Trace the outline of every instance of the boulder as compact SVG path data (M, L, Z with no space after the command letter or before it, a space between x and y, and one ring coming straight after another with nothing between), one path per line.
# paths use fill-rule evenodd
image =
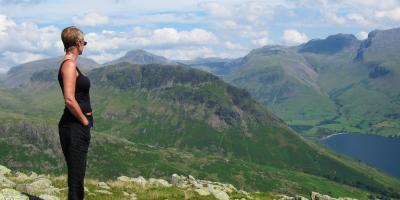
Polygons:
M221 200L229 200L229 196L226 192L216 188L214 186L210 185L208 185L208 190L216 199Z
M110 187L104 182L100 182L96 185L102 189L109 190L110 190Z
M53 187L50 180L46 178L37 176L39 177L35 179L30 183L19 184L17 187L17 189L25 192L29 194L58 194L60 193L60 189Z
M111 191L103 190L96 190L95 193L103 194L107 195L111 195L114 193L109 192Z
M200 196L207 196L211 194L208 190L209 189L203 188L197 188L193 191L197 192Z
M176 174L173 174L171 180L171 184L177 187L182 188L186 188L190 187L190 186L189 182L185 176L181 176Z
M338 200L335 198L331 197L327 195L323 195L316 192L312 192L311 195L311 200Z
M133 182L131 177L123 176L121 176L116 179L123 182Z
M21 200L29 200L29 197L13 189L7 188L0 190L0 200L16 199Z
M0 175L0 186L2 187L13 188L17 185L15 183L7 178L1 174Z
M4 166L0 165L0 175L9 175L11 172L11 170Z
M36 172L31 172L29 176L30 179L34 179L38 178L38 174L34 173Z
M140 176L136 178L133 178L131 179L133 183L135 183L142 186L145 186L148 182L144 177Z
M170 187L173 186L169 183L168 182L168 181L162 179L158 179L150 178L149 181L150 184L161 187Z
M16 172L16 174L14 180L18 183L23 183L28 181L29 179L30 181L30 177L25 174L21 172Z

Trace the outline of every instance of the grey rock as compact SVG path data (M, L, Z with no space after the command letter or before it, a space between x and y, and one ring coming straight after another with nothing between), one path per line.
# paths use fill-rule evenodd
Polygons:
M4 166L0 165L0 175L9 175L11 172L11 170Z
M208 190L209 189L203 188L197 188L193 191L197 192L200 196L207 196L211 194Z
M123 182L133 182L132 178L130 177L125 176L121 176L116 179Z
M97 190L94 192L101 194L110 195L114 194L112 192L105 190Z
M17 186L17 189L23 191L24 191L30 194L40 193L43 194L58 194L60 193L60 189L52 186L50 180L41 176L39 177L38 175L38 178L34 180L30 183L21 184Z
M123 195L126 196L130 196L130 194L124 191L123 190Z
M0 199L3 200L13 199L24 200L29 200L29 197L13 189L7 188L0 190Z
M182 188L186 188L190 187L190 185L186 177L185 176L181 176L176 174L173 174L171 180L171 184L177 187Z
M221 200L229 200L229 195L224 191L218 189L211 185L208 185L208 190L216 199Z
M30 180L30 177L25 174L21 172L16 172L16 174L14 180L15 181L18 183L28 182L26 181Z
M132 182L133 182L139 185L144 186L147 184L148 184L148 182L144 177L140 176L136 178L132 178Z
M169 183L168 182L168 181L162 179L158 179L150 178L149 181L150 184L161 187L170 187L173 186Z
M2 187L13 188L17 185L15 183L7 178L1 174L0 175L0 186Z
M102 189L109 190L110 190L110 187L104 182L100 182L96 185Z

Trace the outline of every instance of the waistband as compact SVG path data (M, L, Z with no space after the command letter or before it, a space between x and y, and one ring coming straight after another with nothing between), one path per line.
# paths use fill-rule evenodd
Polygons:
M68 109L66 110L64 110L64 111L61 118L59 122L59 125L63 124L72 123L77 123L82 124ZM94 127L93 113L89 115L85 113L82 113L85 115L89 122L89 126L92 127Z

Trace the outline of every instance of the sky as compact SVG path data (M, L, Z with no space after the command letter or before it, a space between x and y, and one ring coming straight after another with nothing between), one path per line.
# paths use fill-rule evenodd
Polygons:
M213 57L232 58L244 56L253 49L268 45L276 45L295 46L317 38L322 39L334 34L341 33L353 34L361 40L367 38L369 32L376 29L382 30L400 27L400 0L281 0L265 0L261 1L229 0L208 1L198 0L149 0L143 1L127 0L0 0L0 72L4 73L12 67L26 62L63 55L63 47L60 36L62 30L66 27L74 25L80 28L84 33L88 44L83 55L93 59L100 64L122 57L128 50L141 49L172 59L192 59L202 57Z

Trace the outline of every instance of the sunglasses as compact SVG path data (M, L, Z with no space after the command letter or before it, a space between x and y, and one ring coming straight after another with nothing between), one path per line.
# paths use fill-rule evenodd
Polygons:
M82 43L85 47L87 45L87 41L79 41L82 42Z

